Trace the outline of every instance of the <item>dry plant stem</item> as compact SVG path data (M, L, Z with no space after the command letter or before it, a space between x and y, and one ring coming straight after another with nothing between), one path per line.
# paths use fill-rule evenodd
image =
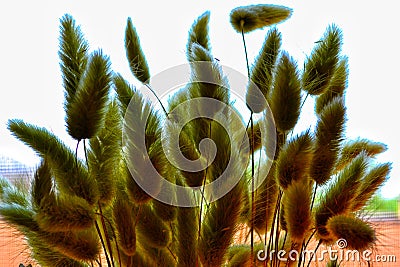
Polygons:
M169 118L169 115L167 111L161 101L158 96L148 83L145 84L145 85L152 93L156 98L157 100L160 104L162 108L164 113L165 113L166 117Z
M254 137L253 139L254 130L253 113L251 113L250 122L251 120L251 131L252 135L251 142L251 160L252 158L251 165L251 191L252 189L251 196L251 251L252 263L255 267L255 260L256 260L253 254L254 250L254 224L255 206L254 204L255 200L254 187L255 189L254 180L254 172L255 168L254 163Z
M305 248L305 244L304 239L301 246L301 249L299 255L299 261L297 266L300 267L301 267L302 263L303 263L304 266L305 258L303 260L303 251L304 251L306 247Z
M98 215L102 217L107 222L111 229L114 237L115 235L116 237L116 234L113 226L112 225L112 224L108 218L103 216L101 213L95 213ZM119 247L118 244L118 242L115 242L115 244L117 252L119 266L122 266Z
M280 220L280 209L281 205L279 204L277 207L277 212L276 217L277 215L276 222L277 224L275 230L275 248L274 246L275 251L278 251L279 244L280 232L279 224ZM275 263L274 267L275 266L279 266L279 262L277 258L275 259L274 257Z
M178 261L176 257L173 252L169 246L166 247L167 249L170 253L173 258L174 258L175 262L179 262Z
M99 226L97 220L95 220L95 226L101 242L105 255L107 261L107 265L110 266L112 266L110 261L108 253L104 242L103 237L101 233L100 227Z
M78 140L77 143L75 151L75 159L76 165L78 168L78 151L80 140Z
M312 211L316 195L316 193L318 185L315 183L313 195L311 204L310 209Z
M251 163L252 167L251 172L251 225L250 229L251 255L250 253L251 261L251 266L255 266L255 260L256 260L254 256L254 232L253 234L254 226L254 217L255 211L254 198L254 131L253 112L254 111L250 110L251 112L250 116L251 138ZM243 27L244 23L243 19L241 22L241 26L242 30L241 31L244 48L248 78L250 81L250 71L248 57L247 49L245 40Z
M280 206L280 204L282 196L282 191L280 190L278 194L278 198L277 199L275 208L274 212L273 219L271 227L270 235L267 248L267 254L265 255L269 255L271 248L272 244L273 234L272 233L274 232L277 215L278 210L278 206ZM265 266L266 266L267 261L264 262ZM265 244L266 242L266 237L265 239ZM265 236L267 236L266 234Z
M99 201L98 204L100 214L100 218L106 241L109 251L112 263L112 266L114 266L114 262L113 258L111 242L108 234L107 229L104 218L102 210L101 204Z
M317 245L314 250L313 255L316 255L316 253L318 249L322 242L322 240L320 239ZM307 267L309 267L311 263L312 259L311 257L307 265Z

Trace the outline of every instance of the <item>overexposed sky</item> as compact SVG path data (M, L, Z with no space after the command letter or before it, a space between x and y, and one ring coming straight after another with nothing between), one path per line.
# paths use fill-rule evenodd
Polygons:
M229 23L229 13L236 6L267 2L261 1L78 1L9 1L1 3L0 12L0 79L0 153L30 165L38 162L32 151L10 135L5 126L9 118L20 118L51 130L68 144L74 144L64 131L63 92L58 54L59 19L66 13L70 13L81 27L92 50L102 48L104 53L110 56L113 70L122 73L126 79L139 86L129 70L124 48L124 33L127 17L131 17L141 39L141 44L148 61L152 76L168 68L187 62L185 52L188 31L196 18L208 9L211 13L210 34L213 55L224 65L246 73L241 36L234 31ZM301 68L303 61L331 23L337 24L343 31L344 40L343 53L349 57L350 74L346 100L348 121L346 131L349 138L363 137L388 144L389 150L377 158L380 162L393 161L391 177L382 191L384 197L393 197L400 194L400 142L397 134L400 111L398 77L400 73L400 32L398 28L400 20L397 10L397 0L371 1L344 0L330 1L305 0L299 1L268 1L268 3L285 5L294 9L292 18L278 26L283 36L283 48L298 61ZM267 32L266 28L246 35L250 61L257 55ZM311 97L303 109L309 115L300 120L304 128L313 123Z

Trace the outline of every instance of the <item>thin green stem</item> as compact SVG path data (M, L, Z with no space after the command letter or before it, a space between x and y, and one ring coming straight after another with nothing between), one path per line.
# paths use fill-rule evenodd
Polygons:
M169 118L169 115L166 109L162 103L158 96L148 83L145 84L145 85L152 93L156 98L159 103L160 103L161 107L167 118Z

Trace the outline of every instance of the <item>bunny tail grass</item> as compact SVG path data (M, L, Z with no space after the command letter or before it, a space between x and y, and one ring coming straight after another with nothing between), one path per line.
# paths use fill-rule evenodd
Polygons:
M75 195L84 199L90 204L96 203L99 197L98 187L96 181L89 176L87 170L81 162L80 160L77 160L74 153L54 135L44 128L40 128L36 126L26 123L20 120L9 120L8 124L8 128L12 133L16 137L34 150L37 154L46 159L56 180L58 190L73 195Z
M79 26L76 26L75 21L69 14L63 16L60 22L59 53L61 72L62 70L63 85L65 92L65 101L64 106L67 110L73 99L87 65L89 46L82 33Z
M136 233L138 237L140 237L141 242L144 242L148 246L154 248L164 248L170 243L171 239L171 231L167 226L154 212L148 204L142 204L140 207L136 229Z
M135 93L135 89L123 78L121 74L115 74L113 78L114 89L117 95L118 102L120 110L122 117L124 117L127 109L129 105L131 99Z
M233 28L239 33L243 32L246 33L269 26L279 23L287 19L291 16L292 10L288 8L283 6L264 4L257 5L253 5L238 7L232 10L230 14L230 22Z
M282 149L278 157L276 165L276 178L280 186L285 189L294 181L300 180L307 174L310 167L310 163L312 159L313 154L312 145L312 138L310 132L306 131L299 135L294 137L285 144Z
M134 26L133 26L131 18L128 18L125 33L125 43L126 55L129 62L130 69L134 76L140 81L144 84L148 83L150 78L150 73L148 65L141 47L138 35Z
M310 95L319 95L323 93L328 89L331 79L335 72L336 67L339 61L339 56L342 44L342 31L335 25L330 25L327 29L322 39L313 50L310 57L306 60L302 80L303 89Z
M103 55L102 51L100 50L94 52L91 56L86 69L80 82L74 97L67 106L66 111L66 121L67 131L71 137L78 141L91 138L96 135L99 130L103 126L104 116L106 110L111 82L111 72L110 68L111 64L109 58Z
M279 189L276 183L275 176L275 172L273 171L274 165L273 165L268 173L266 178L260 186L255 193L255 207L254 222L253 224L256 231L260 234L265 234L270 228L272 223L275 207L277 200ZM248 216L251 221L251 214L248 214ZM252 225L250 220L249 225Z
M339 158L335 166L335 172L339 171L342 169L357 156L362 152L366 153L369 157L373 157L377 155L386 151L387 147L384 143L374 142L367 139L357 138L359 139L349 141L343 144Z
M282 133L289 131L295 126L299 118L300 112L301 92L299 76L297 69L297 65L294 60L285 52L283 52L278 64L273 87L270 98L268 99L271 110L274 115L275 123L278 130Z
M90 147L88 154L89 175L93 177L97 182L99 190L99 201L104 205L110 204L116 193L116 181L115 177L118 177L119 173L118 167L122 157L120 149L121 139L122 134L121 127L121 118L116 101L114 101L109 103L106 114L105 115L104 126L100 131L96 137L92 138L89 142Z
M244 188L244 184L241 179L233 189L220 199L210 205L210 209L206 215L201 230L201 238L198 244L199 257L204 267L208 267L219 266L223 264L227 250L233 239L233 234L235 233L240 214Z
M135 254L136 250L136 242L135 221L135 217L133 213L132 204L124 197L117 197L113 204L113 220L115 223L117 234L117 241L120 247L126 255L131 256Z
M254 64L251 70L251 80L258 88L263 94L265 99L268 99L270 89L272 84L273 74L280 48L281 47L282 37L280 33L276 28L272 28L272 29L268 31L267 35L260 52L256 59Z
M150 196L148 196L138 184L145 185L148 190L150 195L156 195L160 192L161 183L158 175L162 175L165 163L165 158L161 145L161 141L158 137L160 133L159 124L157 114L153 109L149 102L145 100L139 92L135 91L124 118L124 122L123 137L125 149L125 160L130 172L127 172L127 180L128 194L130 198L138 203L141 203L150 200ZM149 170L157 169L157 172L153 171L153 175L149 175Z
M336 239L345 239L347 243L346 249L352 249L360 251L371 248L374 244L376 240L375 232L369 224L356 217L345 215L338 215L329 219L327 223L327 228L329 232L333 234Z
M191 98L202 97L212 98L229 105L229 86L227 78L224 75L221 67L208 50L196 43L193 43L191 47L191 79L190 94ZM218 112L220 110L216 109L211 112L207 109L214 108L206 102L204 108L204 104L201 101L199 109L206 109L205 112L213 114Z
M362 180L361 185L353 202L352 210L355 211L362 209L367 203L373 195L383 184L388 178L391 168L391 163L386 163L384 164L380 164L374 167L370 170L368 172Z
M189 35L187 45L187 57L190 62L192 59L192 45L195 43L201 46L206 50L210 50L209 35L209 31L208 26L210 18L210 12L206 12L199 16L198 18L193 24L189 32Z
M13 203L6 204L1 202L0 207L0 214L3 220L10 224L14 226L24 234L34 231L38 231L39 229L37 222L33 219L35 214L34 211L26 207Z
M55 196L54 194L50 194L42 199L40 206L35 217L36 220L41 229L48 232L62 232L82 230L89 228L94 224L94 212L92 207L82 198L75 196Z
M30 232L26 234L28 243L32 252L32 257L42 266L66 267L64 266L72 267L89 267L86 263L73 259L57 251L52 247L43 241L39 234L35 232Z
M53 249L57 252L77 261L92 261L96 260L100 252L99 238L94 228L82 231L68 232L62 232L54 233L40 232L37 237L42 240L45 244Z
M314 150L314 156L311 163L310 172L311 178L319 185L325 184L330 178L337 159L340 147L340 144L343 138L343 134L345 119L345 107L343 98L337 97L328 104L321 112L316 128L316 138Z
M328 89L322 94L317 97L315 103L315 113L320 114L323 108L333 99L338 96L343 96L347 87L348 83L347 84L349 74L348 63L348 58L342 58L339 63L331 79Z
M332 241L329 233L326 229L326 223L332 216L344 214L350 212L353 205L353 202L357 195L361 183L361 179L363 176L367 167L367 156L363 153L362 153L354 159L351 164L338 174L336 181L330 185L321 202L316 208L315 213L315 220L318 236L325 241Z
M310 229L312 221L310 208L311 202L311 189L310 184L307 179L303 179L292 183L284 192L283 204L285 209L284 214L288 232L293 242L300 244L302 243L306 235Z

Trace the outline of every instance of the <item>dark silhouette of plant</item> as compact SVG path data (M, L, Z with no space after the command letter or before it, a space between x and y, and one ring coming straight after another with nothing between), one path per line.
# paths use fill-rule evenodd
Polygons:
M187 58L190 64L190 82L170 97L168 104L160 111L120 75L112 72L109 58L100 50L91 52L82 32L70 15L61 18L59 55L65 93L66 131L78 142L74 151L48 130L16 119L9 121L8 127L14 136L32 148L43 159L34 176L29 190L11 184L4 178L0 179L0 213L7 222L16 226L26 237L34 259L44 266L307 266L312 261L300 256L296 260L280 261L274 251L280 250L301 252L307 249L318 250L320 244L332 244L339 239L345 239L349 248L359 250L371 248L376 241L374 229L357 215L388 177L390 164L373 163L374 156L387 150L385 145L364 139L345 141L344 130L346 118L345 95L348 73L347 58L341 55L342 33L336 25L331 25L305 62L302 71L287 51L281 51L281 35L275 27L269 29L259 54L250 67L244 35L254 30L274 25L290 17L292 9L271 5L255 5L235 8L230 14L232 27L242 36L246 56L248 82L246 102L251 114L248 121L235 119L229 80L212 54L208 33L209 11L200 16L190 29L187 47ZM125 49L130 68L135 77L157 96L150 84L152 76L135 29L129 17L125 34ZM301 113L302 105L309 95L315 101L316 127L297 134L293 132ZM192 171L177 166L182 156L202 167ZM235 237L238 231L247 231L250 239L240 244ZM78 157L77 152L82 140L86 157ZM213 148L205 139L213 139L217 154L211 156ZM181 192L170 190L169 183L184 188ZM223 182L206 189L211 182L218 182L218 177L224 177ZM225 186L234 179L238 179L227 191ZM164 179L159 182L151 167ZM178 107L199 100L185 109ZM260 261L260 251L269 257ZM209 114L189 120L195 114ZM233 161L232 171L224 174ZM253 119L255 114L261 114L258 120ZM147 189L141 185L151 184ZM337 266L335 261L328 266Z

